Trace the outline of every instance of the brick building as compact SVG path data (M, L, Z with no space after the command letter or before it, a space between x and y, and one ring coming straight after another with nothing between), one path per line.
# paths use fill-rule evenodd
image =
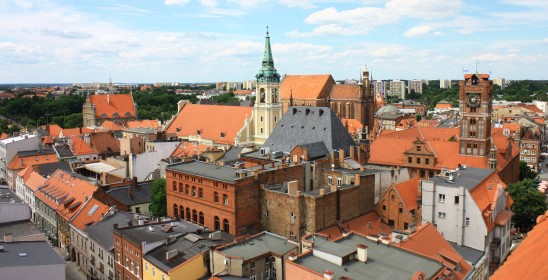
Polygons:
M137 119L137 112L136 105L131 94L107 94L103 95L88 95L83 106L83 127L100 126L104 121L109 120L115 123L120 124L135 120Z
M420 177L416 177L401 183L392 185L384 195L381 201L375 207L376 212L381 216L382 220L395 230L407 230L410 225L421 225L421 206L418 185L419 187Z
M242 169L237 169L196 161L188 161L177 164L171 165L166 168L166 191L168 216L174 217L176 216L205 226L213 230L221 230L236 236L255 233L261 231L260 220L259 189L260 184L272 183L281 183L285 180L302 178L302 166L281 166L265 170L257 169L253 171Z

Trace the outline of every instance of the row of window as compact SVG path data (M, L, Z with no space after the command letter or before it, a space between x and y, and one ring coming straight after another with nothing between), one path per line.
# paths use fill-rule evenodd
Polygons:
M194 222L201 225L205 225L204 213L202 211L198 212L189 208L185 209L182 205L178 206L177 204L173 204L173 212L175 216L180 216L181 219ZM221 230L221 222L219 217L215 215L213 224L214 226L214 230ZM228 233L230 228L229 222L227 219L223 219L222 224L222 230Z
M445 219L447 215L445 212L438 212L438 218L443 219ZM465 226L470 226L470 219L471 218L467 217L465 219Z
M178 190L179 193L182 193L193 196L193 197L204 198L203 188L197 188L194 186L191 187L187 184L186 183L183 189L183 183L179 183L178 188L177 187L177 183L173 181L173 191L175 192ZM213 195L213 200L215 203L219 203L220 197L218 192L214 192ZM223 200L223 205L228 206L229 202L228 196L227 194L223 194L222 196Z
M537 159L536 161L536 157L527 157L521 156L520 159L520 161L523 161L529 163L536 163Z
M446 198L445 194L439 194L438 196L440 204L441 203L445 203L446 199ZM458 205L460 202L460 197L458 196L454 196L454 204Z
M416 164L421 164L422 160L422 158L421 157L417 157L416 160ZM429 158L425 158L424 160L424 164L428 165L430 163L430 159ZM413 164L413 159L412 157L408 157L408 164Z

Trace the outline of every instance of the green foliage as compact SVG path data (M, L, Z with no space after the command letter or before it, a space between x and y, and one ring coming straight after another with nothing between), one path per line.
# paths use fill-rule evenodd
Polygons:
M537 173L530 168L525 161L520 161L519 168L520 172L519 175L519 179L520 181L526 179L533 179L537 177Z
M158 217L162 217L167 215L167 211L166 188L166 181L164 178L160 178L153 181L152 189L152 193L150 209L152 213L152 215Z
M502 99L511 101L515 101L530 102L534 99L547 101L548 99L546 93L548 93L548 81L539 81L524 80L520 81L512 81L505 89L499 92L495 87L495 93L502 93Z
M240 101L239 99L235 97L234 93L231 90L230 92L216 96L213 97L213 98L216 102L220 104L225 103L239 103Z
M458 107L458 98L459 88L458 84L453 84L452 88L444 89L439 88L439 81L430 81L428 85L423 84L423 91L417 100L423 104L427 106L427 110L431 110L434 109L435 105L439 102L443 100L450 102L454 107Z
M534 225L537 217L542 214L547 210L545 195L541 193L535 188L531 187L532 183L532 179L525 179L525 180L514 183L508 186L507 190L514 201L512 208L514 215L512 219L516 226L526 231Z
M177 103L181 100L188 100L193 103L197 102L196 95L177 95L173 88L160 87L158 88L154 88L150 91L137 91L133 93L133 99L138 105L138 115L139 119L158 119L162 121L165 121L171 118L171 116L177 113Z
M398 103L402 101L401 96L393 95L389 96L388 95L387 102L389 104Z

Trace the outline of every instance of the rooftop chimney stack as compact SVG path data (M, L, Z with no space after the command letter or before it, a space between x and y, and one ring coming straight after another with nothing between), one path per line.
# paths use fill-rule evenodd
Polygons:
M6 233L4 236L4 241L5 243L9 243L13 242L13 237L12 233Z
M330 280L332 280L334 277L334 272L328 269L324 270L324 278Z
M364 263L367 263L368 255L368 248L366 245L362 244L358 244L357 247L357 256L358 260Z

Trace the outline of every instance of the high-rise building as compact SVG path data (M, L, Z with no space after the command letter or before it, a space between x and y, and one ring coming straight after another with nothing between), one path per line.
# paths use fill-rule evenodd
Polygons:
M408 83L408 91L410 94L413 89L416 93L422 93L422 84L423 84L422 80L409 80Z
M451 80L447 80L447 79L444 80L440 79L440 88L444 89L451 88Z
M390 81L390 92L389 96L398 96L402 98L403 99L405 99L405 92L406 86L404 81L397 80L394 80Z
M501 88L501 90L504 90L506 85L506 79L504 78L497 78L493 79L493 81L494 86L495 85L499 85Z

